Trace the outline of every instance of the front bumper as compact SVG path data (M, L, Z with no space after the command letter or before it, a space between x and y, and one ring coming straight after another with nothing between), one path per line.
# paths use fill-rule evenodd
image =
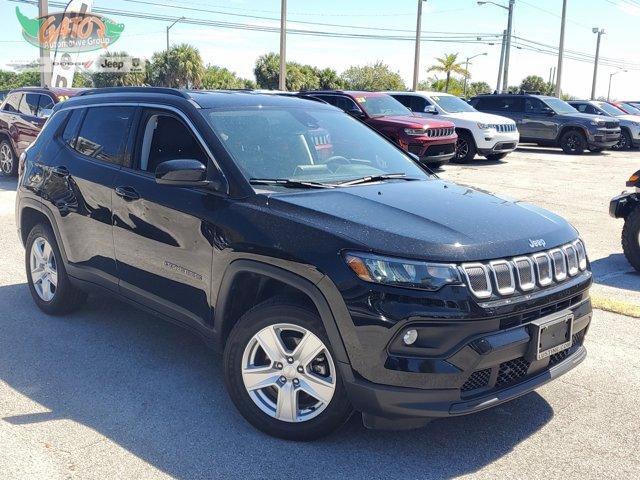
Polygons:
M495 133L486 130L475 134L474 139L476 143L477 150L480 155L485 155L505 153L509 153L514 150L515 150L519 142L520 136L518 131L513 132Z
M407 150L419 157L420 162L427 164L440 163L446 163L455 156L456 148L457 136L451 136L437 139L422 137L415 138L410 141L407 146Z
M587 139L589 147L604 148L610 148L614 146L619 142L621 134L621 130L619 128L615 129L610 129L600 128L595 132L589 132Z

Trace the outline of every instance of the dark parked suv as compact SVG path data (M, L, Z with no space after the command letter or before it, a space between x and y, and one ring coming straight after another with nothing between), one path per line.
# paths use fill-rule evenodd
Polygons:
M414 428L432 419L473 413L518 397L569 371L585 358L584 339L592 317L588 291L592 278L585 250L576 230L560 217L533 206L506 200L433 177L396 145L332 106L311 100L243 92L196 92L151 88L118 88L92 91L58 105L42 133L22 158L16 205L18 231L26 250L25 262L30 293L41 311L57 315L80 306L88 292L107 292L199 333L211 346L224 352L224 377L231 399L249 422L270 434L290 439L308 439L327 434L345 422L354 410L362 412L365 425L372 428ZM320 152L315 146L318 131L325 135Z
M475 97L470 100L470 104L478 110L505 116L515 121L520 134L520 140L524 143L535 143L545 146L558 146L567 154L581 154L587 149L593 152L598 152L616 145L619 141L621 132L619 122L615 119L580 113L570 105L555 97L527 94L489 94Z

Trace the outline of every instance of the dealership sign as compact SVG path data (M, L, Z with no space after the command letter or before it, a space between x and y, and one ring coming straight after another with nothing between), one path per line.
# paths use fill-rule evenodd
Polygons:
M22 27L25 40L35 46L58 52L79 53L107 48L121 37L125 25L116 23L110 19L94 13L69 11L54 13L38 18L30 18L21 13L18 7L16 7L16 15Z

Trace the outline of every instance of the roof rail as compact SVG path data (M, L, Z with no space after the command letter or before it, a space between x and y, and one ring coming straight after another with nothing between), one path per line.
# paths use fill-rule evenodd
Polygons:
M165 87L156 87L134 86L129 87L114 87L94 88L80 92L77 96L83 96L114 93L151 93L172 95L187 99L191 98L188 93L177 89Z

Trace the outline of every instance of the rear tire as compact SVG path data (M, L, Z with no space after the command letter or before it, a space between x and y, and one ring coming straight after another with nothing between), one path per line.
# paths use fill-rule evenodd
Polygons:
M290 440L313 440L331 433L347 421L352 412L330 343L318 314L302 306L282 298L268 301L256 306L242 316L229 335L224 352L224 367L225 383L230 396L236 407L248 422L269 435ZM314 391L318 397L310 395L308 391ZM257 372L264 377L255 378ZM304 343L305 348L297 348Z
M564 152L564 153L569 154L578 155L582 154L587 147L587 141L583 133L579 131L575 130L570 130L563 134L560 140L560 146Z
M472 135L464 131L460 131L458 134L458 139L456 145L456 154L453 160L458 163L467 163L473 161L476 155L477 151L476 145Z
M498 154L492 154L486 155L486 158L491 161L499 161L505 158L508 154L506 153L500 153Z
M36 224L27 236L25 261L28 283L31 294L37 306L44 312L51 315L57 315L71 312L81 306L85 301L87 297L86 293L73 286L65 269L61 254L51 227L45 224Z
M626 218L622 232L622 245L624 254L628 261L633 267L636 270L640 272L640 207L636 207Z
M18 159L15 154L13 148L8 140L4 139L0 141L0 174L6 176L16 176L18 168Z

